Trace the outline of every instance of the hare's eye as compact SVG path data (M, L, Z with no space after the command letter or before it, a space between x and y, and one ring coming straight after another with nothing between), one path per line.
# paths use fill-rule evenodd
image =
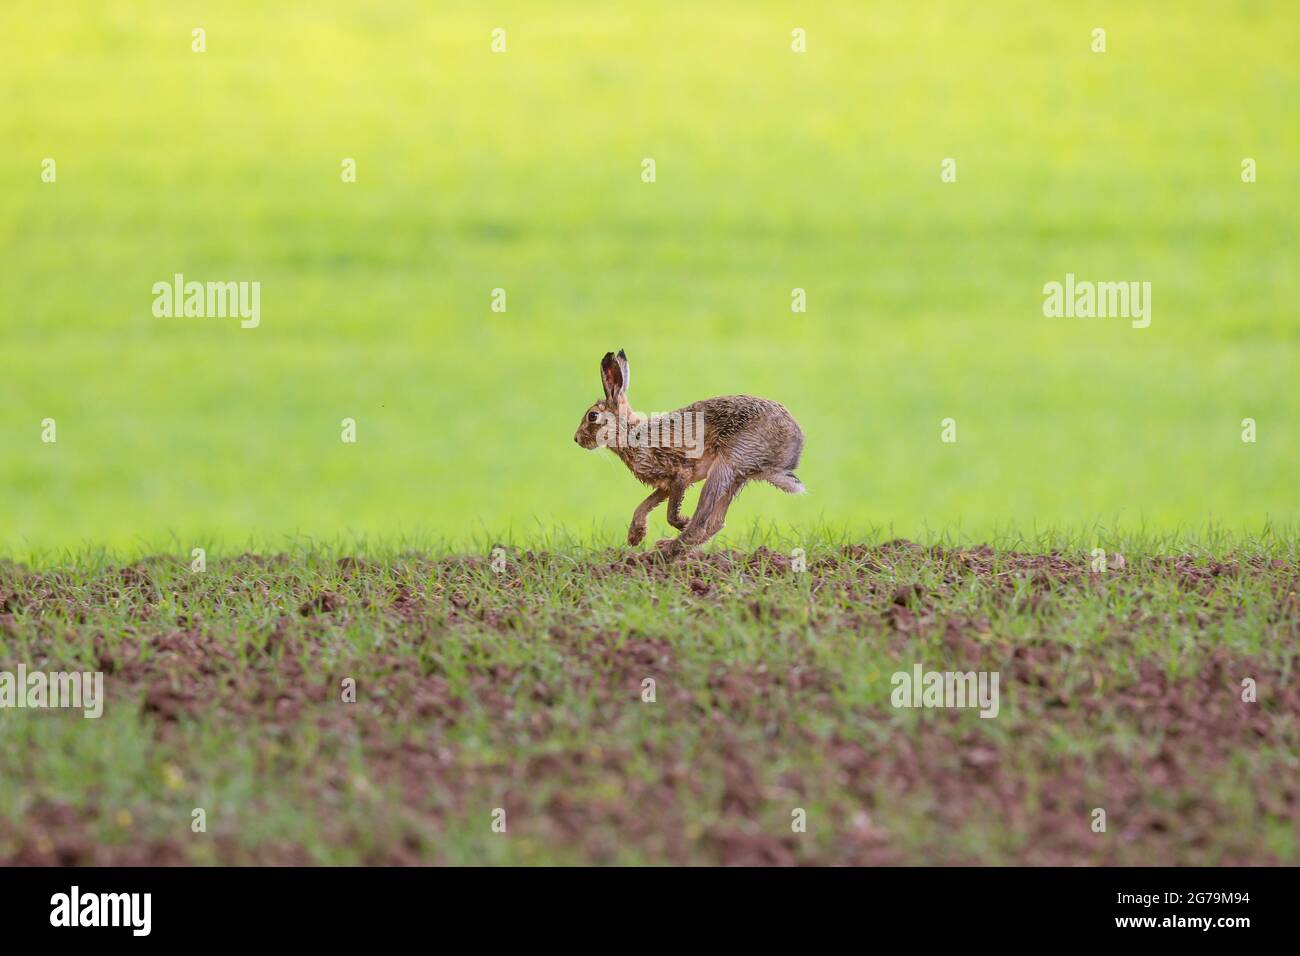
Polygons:
M594 412L589 412L587 418L588 422L595 423L599 417L599 413L592 411Z

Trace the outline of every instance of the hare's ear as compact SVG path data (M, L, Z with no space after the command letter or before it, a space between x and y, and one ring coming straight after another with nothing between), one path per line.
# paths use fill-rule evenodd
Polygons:
M623 394L626 388L625 367L626 369L625 358L621 363L612 352L607 352L601 361L601 377L605 395L607 399L615 398Z
M625 393L630 389L630 372L628 362L624 350L620 349L616 357L622 376L622 386Z

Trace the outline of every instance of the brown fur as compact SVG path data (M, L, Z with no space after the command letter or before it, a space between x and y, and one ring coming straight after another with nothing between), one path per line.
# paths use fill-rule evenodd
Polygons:
M737 394L704 400L679 409L674 415L698 412L703 414L703 450L699 457L690 457L687 447L648 447L627 441L622 430L614 429L613 441L605 443L639 480L655 490L636 508L628 534L628 544L637 545L644 539L648 513L665 500L669 502L668 522L681 533L677 538L660 540L657 545L673 556L708 539L723 529L727 508L748 480L764 480L791 494L805 490L795 473L804 442L803 432L786 408L775 401ZM632 426L650 421L632 410L627 399L629 372L624 351L606 354L600 366L605 398L587 409L573 440L588 450L600 447L602 429L621 416ZM686 489L697 481L705 481L694 516L682 517L680 508Z

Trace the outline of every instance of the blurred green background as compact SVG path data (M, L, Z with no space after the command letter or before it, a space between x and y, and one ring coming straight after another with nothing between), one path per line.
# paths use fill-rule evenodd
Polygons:
M456 542L495 533L526 541L556 527L620 539L643 491L610 455L580 452L570 437L598 388L600 354L623 346L632 360L632 404L656 412L712 395L744 391L784 401L806 429L803 499L760 485L739 498L725 534L734 541L756 522L981 536L993 529L1102 522L1129 527L1256 529L1297 519L1300 326L1296 231L1300 213L1300 17L1289 3L779 3L68 2L7 1L0 10L0 550L277 540L282 535L430 535ZM154 319L151 286L180 272L190 279L260 281L262 326L244 331L234 319ZM1044 318L1041 287L1070 271L1082 279L1151 281L1154 322ZM940 443L941 419L957 420L958 442ZM1242 184L1242 158L1258 161L1258 183ZM793 287L807 289L807 313L790 312ZM57 419L57 444L40 442L43 418ZM357 420L357 444L340 441L342 418ZM939 181L944 157L957 159L957 183ZM506 28L507 53L490 52L493 28ZM356 158L357 183L341 182L342 158ZM1258 442L1240 441L1244 417L1258 421ZM807 30L807 53L791 52L793 28ZM43 158L57 160L57 183L41 182ZM642 158L656 159L657 182L641 182ZM490 311L495 287L507 290L508 312ZM206 29L207 52L191 52L193 28ZM1093 28L1106 29L1107 52L1091 52Z

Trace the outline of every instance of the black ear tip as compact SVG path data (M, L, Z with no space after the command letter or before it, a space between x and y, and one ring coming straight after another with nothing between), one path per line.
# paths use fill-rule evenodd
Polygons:
M626 356L624 350L620 349L618 353L618 358L626 360Z
M602 360L602 364L608 363L614 359L614 353L610 352L606 352Z

